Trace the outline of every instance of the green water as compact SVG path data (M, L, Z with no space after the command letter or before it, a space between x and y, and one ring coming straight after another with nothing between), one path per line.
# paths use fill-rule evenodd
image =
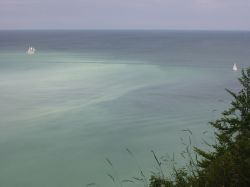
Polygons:
M37 54L30 56L17 49L10 50L4 49L0 52L0 161L0 186L7 187L32 187L54 187L83 186L94 181L102 186L116 186L106 174L111 174L120 180L138 176L139 169L134 159L126 152L126 148L131 149L145 173L149 176L155 165L153 157L149 151L153 150L160 156L167 154L180 153L184 148L180 141L181 137L185 139L189 136L183 129L191 129L193 133L192 138L192 144L205 147L200 143L201 138L213 141L212 131L207 122L217 118L226 107L232 98L223 90L227 87L236 90L240 89L236 79L241 72L232 72L231 61L220 61L213 63L215 59L204 61L200 64L194 60L181 65L179 61L175 66L172 60L165 63L155 63L149 59L141 52L136 56L124 57L125 49L121 46L120 53L108 53L105 48L96 50L79 52L54 50L48 51L38 50ZM115 171L105 162L105 158L109 158L115 167ZM181 164L184 161L177 157ZM129 48L126 53L131 55ZM132 186L127 183L122 186ZM203 134L206 129L209 133ZM139 46L134 46L135 51ZM178 50L175 57L178 58Z

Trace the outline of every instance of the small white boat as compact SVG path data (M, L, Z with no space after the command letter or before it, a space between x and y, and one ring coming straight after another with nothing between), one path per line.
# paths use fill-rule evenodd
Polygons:
M238 68L237 67L235 63L233 66L233 71L237 71Z
M35 53L36 49L34 47L30 46L26 53L29 55L33 55Z

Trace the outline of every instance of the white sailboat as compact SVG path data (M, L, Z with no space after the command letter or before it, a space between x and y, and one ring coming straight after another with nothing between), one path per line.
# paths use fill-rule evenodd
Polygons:
M35 53L36 49L34 47L30 46L26 53L29 55L33 55Z
M237 71L237 69L238 69L236 64L234 64L233 67L233 71Z

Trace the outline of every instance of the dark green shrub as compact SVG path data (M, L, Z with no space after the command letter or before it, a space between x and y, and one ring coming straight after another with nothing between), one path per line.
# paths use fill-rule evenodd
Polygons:
M216 144L211 146L213 151L207 152L195 147L194 150L201 158L199 161L190 157L190 163L186 169L185 168L177 170L178 169L173 168L173 179L172 181L159 176L152 176L150 180L150 187L250 187L250 67L246 71L242 70L242 76L239 80L242 86L242 90L236 94L228 90L227 90L234 98L229 109L223 112L221 118L215 121L210 123L216 130Z

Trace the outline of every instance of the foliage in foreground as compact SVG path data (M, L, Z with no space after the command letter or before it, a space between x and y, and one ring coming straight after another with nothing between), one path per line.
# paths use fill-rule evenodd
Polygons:
M213 150L210 152L206 152L194 146L194 151L201 159L193 159L193 155L189 154L189 162L186 168L176 169L173 165L172 178L167 178L160 174L151 176L150 181L150 187L250 187L250 67L246 70L242 70L242 76L239 80L242 86L242 90L236 94L228 90L227 90L234 98L229 109L223 112L221 118L215 121L210 123L216 129L216 143L210 146ZM188 150L187 153L190 153Z

